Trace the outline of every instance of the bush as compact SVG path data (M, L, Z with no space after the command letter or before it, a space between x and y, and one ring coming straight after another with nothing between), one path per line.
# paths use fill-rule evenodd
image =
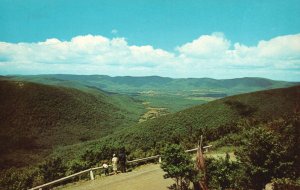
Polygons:
M69 172L72 174L88 169L88 167L83 163L77 161L73 161L70 165Z
M294 180L292 180L288 178L283 178L279 179L273 179L272 182L274 189L275 190L279 190L283 189L288 190L296 190L300 189L300 184L299 180L298 182Z
M24 170L12 168L5 171L2 171L0 175L0 187L7 190L19 190L28 189L32 187L33 185L34 179L36 175L36 171L34 170Z
M162 162L161 167L166 173L163 178L174 178L176 183L171 186L170 189L182 190L186 190L189 187L191 180L192 182L196 175L196 171L194 169L194 165L193 163L190 155L184 151L183 147L179 145L173 144L172 145L168 145L163 152L162 157Z
M243 177L244 177L240 185L252 189L261 189L273 178L281 178L286 177L294 179L297 177L297 168L296 166L298 157L296 152L294 150L295 143L286 144L280 135L269 129L265 127L259 127L250 131L246 133L245 138L244 147L237 152L237 159L242 163ZM297 127L296 126L289 126L284 127Z
M67 168L63 163L61 158L56 158L48 161L44 164L39 166L39 171L44 180L44 182L48 182L64 177L67 170Z
M230 161L230 159L229 154L226 154L226 158L216 159L212 158L206 159L206 173L208 184L211 189L226 189L237 188L238 181L236 180L239 178L240 172L240 165L238 162L234 162Z

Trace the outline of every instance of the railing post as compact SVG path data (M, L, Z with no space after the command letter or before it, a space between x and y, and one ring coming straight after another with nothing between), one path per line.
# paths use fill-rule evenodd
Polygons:
M90 171L90 176L91 180L94 180L94 175L92 169Z
M161 157L160 155L159 157L159 163L161 163L162 162Z
M42 188L39 188L39 190L42 190Z

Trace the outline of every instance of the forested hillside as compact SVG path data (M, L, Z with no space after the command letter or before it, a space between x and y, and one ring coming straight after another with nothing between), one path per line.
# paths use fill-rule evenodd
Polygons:
M226 79L221 80L208 78L181 78L177 79L165 77L154 76L138 77L126 76L122 76L112 77L104 75L62 75L55 75L11 76L12 78L25 80L29 80L41 83L54 83L71 81L80 83L86 85L95 86L108 91L122 93L133 93L145 91L150 90L156 90L171 91L175 92L179 90L180 91L207 90L218 90L229 95L245 92L248 92L260 90L277 88L290 86L298 84L294 82L276 81L272 80L263 78L256 78L250 77L246 78Z
M0 82L0 148L1 152L0 163L1 167L8 168L12 166L18 167L38 162L40 156L45 156L51 153L56 147L79 143L94 139L98 139L124 127L135 124L144 111L144 107L140 103L128 97L116 95L110 95L96 89L90 89L86 87L84 91L70 88L55 86L51 86L21 81L10 81L3 79Z
M211 102L198 106L173 114L166 115L154 120L150 120L120 131L112 136L109 136L100 141L89 144L95 151L104 144L114 147L126 146L128 151L136 155L145 153L152 154L157 153L167 143L180 143L187 147L195 147L200 135L204 135L205 142L214 141L224 137L229 134L236 134L245 128L251 128L261 124L265 124L278 119L284 119L294 115L299 115L300 106L300 86L287 88L263 91L233 96Z
M84 87L84 91L56 86L50 86L26 82L1 80L1 143L1 166L11 169L1 171L2 180L0 183L6 186L11 186L12 181L20 180L20 186L29 187L44 183L97 165L102 160L110 159L112 154L117 152L124 146L126 150L127 159L131 159L160 154L167 143L180 144L186 148L192 148L196 146L200 135L204 136L204 143L214 143L215 147L230 146L242 146L246 135L254 129L272 130L274 134L278 134L288 142L292 160L295 165L295 146L299 136L299 122L300 86L262 91L228 97L190 108L176 113L163 116L137 124L138 114L143 112L143 106L130 98L117 95L109 95L97 89ZM25 170L10 168L13 166L26 166ZM46 158L44 162L38 163L42 157Z
M104 90L110 92L127 95L143 102L148 110L156 112L158 111L158 115L162 115L159 110L163 110L168 113L174 113L190 107L232 95L263 90L293 86L299 84L295 82L276 81L263 78L241 78L220 80L208 78L181 78L177 79L173 78L154 76L139 77L123 76L112 77L103 75L67 75L61 74L59 75L38 75L16 76L10 76L9 78L16 80L25 80L38 83L56 85L70 87L85 90L86 86Z

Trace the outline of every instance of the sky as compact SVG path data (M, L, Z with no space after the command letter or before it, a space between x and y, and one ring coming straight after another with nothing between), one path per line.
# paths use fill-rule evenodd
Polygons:
M113 76L145 76L156 75L177 78L197 78L208 77L217 79L247 77L263 77L277 80L294 81L300 81L300 0L190 0L84 0L0 0L0 75L25 74L101 74Z

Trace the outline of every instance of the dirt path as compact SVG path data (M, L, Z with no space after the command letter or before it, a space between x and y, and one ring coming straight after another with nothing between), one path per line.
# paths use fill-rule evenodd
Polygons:
M57 189L64 190L142 190L156 190L161 189L161 190L165 189L173 183L173 179L164 179L163 176L164 173L157 164L150 164L152 165L147 165L140 168L131 172L115 175L117 176L101 177L96 178L94 181L84 181L73 184L67 185Z

